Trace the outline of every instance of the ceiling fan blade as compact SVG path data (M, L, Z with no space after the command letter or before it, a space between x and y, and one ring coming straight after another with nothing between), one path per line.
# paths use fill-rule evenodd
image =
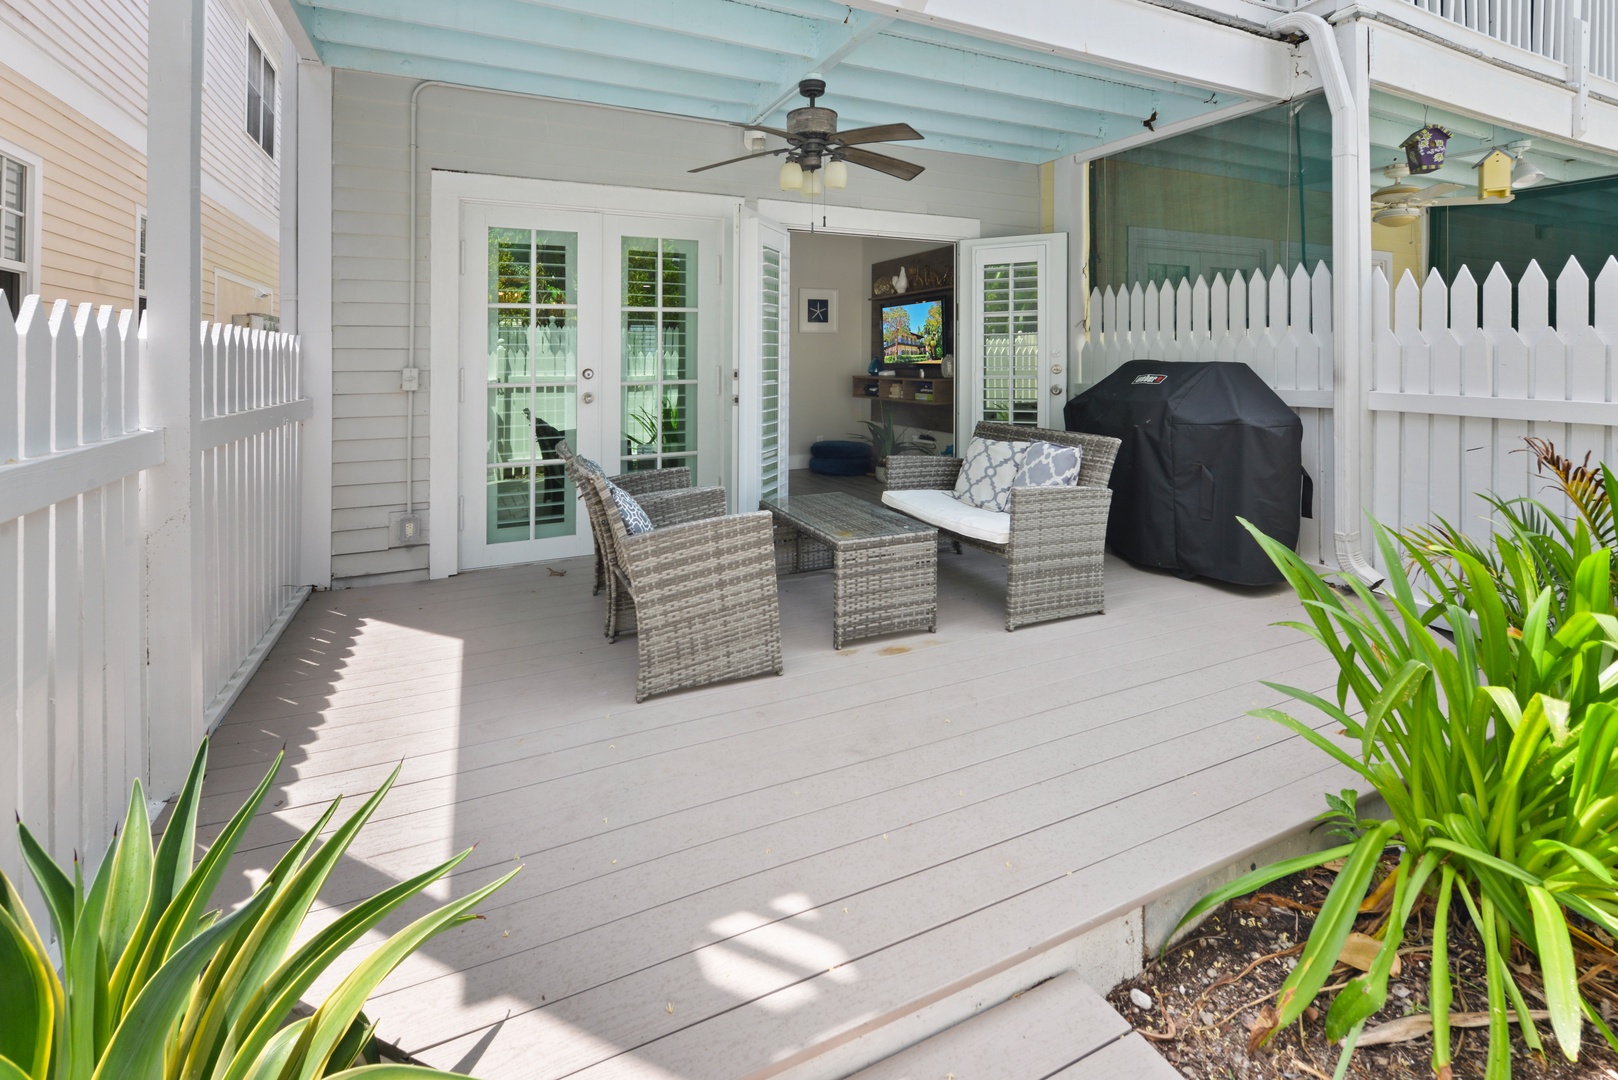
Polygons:
M913 179L924 171L924 167L885 155L851 147L839 151L838 155L848 162L878 171L908 181Z
M834 141L846 145L866 144L879 142L921 140L923 136L914 130L910 125L903 123L888 124L864 127L837 134Z
M756 130L785 139L796 141L798 137L785 130L759 124L736 122L730 122L732 126L747 130Z
M1457 191L1465 190L1469 185L1446 182L1426 186L1421 191L1421 197L1425 199L1442 197Z
M1427 204L1433 207L1505 204L1513 201L1515 196L1497 197L1484 198L1473 195L1436 199Z
M788 151L788 146L775 149L749 154L688 170L689 173L696 173L742 161L763 157L776 155Z

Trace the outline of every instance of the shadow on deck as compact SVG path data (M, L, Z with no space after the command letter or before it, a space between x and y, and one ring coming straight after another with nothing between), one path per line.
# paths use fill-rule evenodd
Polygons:
M402 758L401 780L335 873L310 921L318 925L346 906L476 843L477 850L429 899L462 895L522 862L524 871L482 908L485 918L438 937L394 974L368 1008L383 1035L430 1064L496 1077L719 1077L837 1075L878 1054L883 1029L923 1036L917 1011L948 1023L950 1000L1078 964L1086 932L1107 926L1115 964L1138 964L1142 946L1185 906L1188 887L1299 832L1343 778L1320 753L1247 710L1281 702L1259 679L1325 690L1335 673L1318 647L1272 622L1298 613L1290 591L1239 590L1140 571L1109 558L1107 614L1003 631L1004 564L974 552L941 556L939 632L886 637L834 652L830 646L831 578L822 572L780 582L786 673L634 702L634 640L606 643L587 559L463 574L448 580L315 594L216 732L199 835L211 838L284 744L288 761L238 856L229 884L242 896L332 798L370 793ZM1091 972L1098 985L1127 971ZM428 909L425 899L390 927Z

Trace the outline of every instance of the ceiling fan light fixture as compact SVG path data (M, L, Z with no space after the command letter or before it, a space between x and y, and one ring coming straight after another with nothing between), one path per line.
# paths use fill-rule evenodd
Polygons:
M1421 219L1421 212L1419 208L1407 206L1394 206L1377 211L1372 218L1373 222L1380 225L1397 228L1407 226Z
M821 169L804 172L802 179L801 193L806 197L815 197L823 194L825 189Z
M842 160L834 158L827 163L824 169L824 184L827 189L838 190L846 188L848 181L848 169L846 163Z
M784 191L798 191L803 189L804 174L802 168L796 161L789 160L782 163L779 173L779 188Z

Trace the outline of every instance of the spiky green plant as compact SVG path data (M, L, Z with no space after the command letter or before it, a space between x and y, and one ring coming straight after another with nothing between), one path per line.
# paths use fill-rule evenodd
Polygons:
M1617 1048L1618 1042L1580 992L1568 919L1576 915L1618 936L1618 647L1609 548L1588 546L1571 567L1565 598L1545 583L1523 593L1524 617L1513 626L1493 571L1467 550L1449 549L1451 599L1435 607L1417 596L1399 558L1406 553L1433 575L1432 555L1413 543L1401 552L1393 535L1372 523L1387 574L1385 599L1349 576L1347 598L1288 549L1247 526L1302 599L1307 621L1290 623L1324 645L1340 668L1336 701L1280 684L1267 684L1324 713L1358 745L1351 751L1313 726L1278 710L1261 710L1354 772L1383 798L1392 816L1348 844L1263 868L1202 899L1185 918L1290 873L1339 858L1344 860L1299 960L1276 1000L1277 1031L1296 1021L1322 991L1384 854L1397 850L1391 904L1375 963L1338 993L1325 1017L1327 1037L1346 1040L1340 1075L1366 1019L1386 1003L1390 970L1423 893L1437 893L1430 994L1434 1034L1433 1069L1443 1078L1450 1072L1448 932L1450 911L1463 909L1483 940L1491 1024L1485 1076L1494 1080L1511 1076L1510 1019L1515 1014L1527 1047L1542 1047L1509 959L1512 941L1522 942L1537 959L1552 1030L1564 1055L1576 1060L1585 1017ZM1431 626L1440 616L1454 631L1453 643ZM1560 603L1563 618L1552 628L1551 611Z
M851 438L871 443L874 463L881 464L891 455L911 453L927 453L929 448L920 442L909 439L903 433L909 429L896 429L891 413L884 410L882 423L866 419L860 423L867 429L865 433L850 433Z
M227 914L213 907L215 889L278 771L284 752L200 860L193 866L197 813L208 748L204 740L155 851L140 781L134 782L128 814L86 891L77 858L70 875L54 863L25 825L17 827L21 851L43 897L59 949L59 971L12 881L0 875L0 1080L301 1080L366 1073L367 1080L450 1075L419 1067L375 1063L370 1025L360 1012L366 997L409 954L440 931L478 917L469 912L513 876L517 870L403 927L348 974L310 1017L292 1018L294 1008L316 979L373 926L465 860L470 849L351 908L300 946L293 941L320 888L398 777L398 770L322 844L317 839L338 810L339 798L281 859L250 899Z

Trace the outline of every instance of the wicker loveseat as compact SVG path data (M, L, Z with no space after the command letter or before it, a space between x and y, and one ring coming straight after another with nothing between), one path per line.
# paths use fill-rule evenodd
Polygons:
M783 669L776 584L772 518L766 511L735 515L710 515L678 522L655 522L653 531L630 536L600 474L570 463L572 473L584 498L604 556L609 592L608 635L613 638L633 619L638 649L637 702L656 694Z
M1008 631L1027 624L1105 610L1103 571L1105 535L1111 495L1108 483L1120 441L1111 437L985 422L980 422L973 433L980 438L1008 441L1043 441L1079 447L1082 453L1077 487L1024 487L1011 490L1009 513L1002 514L963 506L949 497L964 461L957 458L903 455L889 456L884 504L940 528L940 534L1008 559L1006 626Z

